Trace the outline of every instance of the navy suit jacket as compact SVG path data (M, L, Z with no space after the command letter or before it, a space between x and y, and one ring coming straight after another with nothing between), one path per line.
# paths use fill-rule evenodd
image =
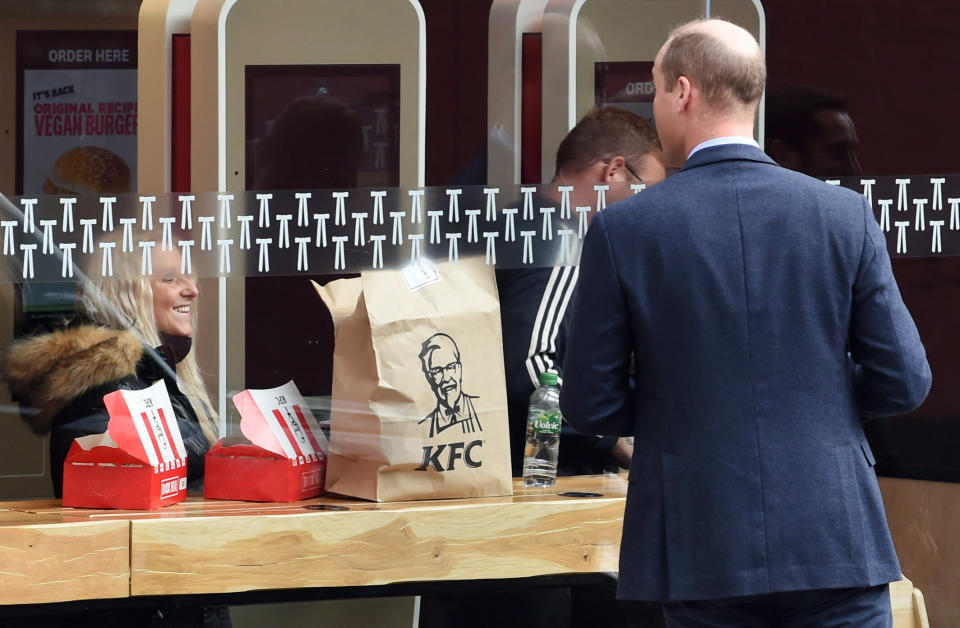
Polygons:
M565 366L568 375L560 396L565 419L585 433L636 435L620 556L620 597L651 600L685 600L730 597L791 590L878 585L901 577L860 417L904 413L921 404L932 379L923 346L895 283L883 235L863 196L779 167L758 148L729 144L697 151L678 175L598 214L585 237ZM627 375L632 354L637 368L635 389Z

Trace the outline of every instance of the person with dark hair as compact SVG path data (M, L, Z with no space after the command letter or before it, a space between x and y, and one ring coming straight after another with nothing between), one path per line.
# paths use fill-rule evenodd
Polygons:
M497 269L496 273L499 292L510 433L512 475L521 475L528 403L542 371L561 374L569 320L568 304L577 286L577 267L560 266L552 268ZM620 602L615 599L616 579L600 573L573 587L548 587L423 596L420 611L420 628L438 628L455 625L462 628L493 626L535 628L599 625L608 628L652 628L659 625L658 609L639 603ZM590 111L568 134L558 147L555 176L550 184L540 186L540 196L534 199L535 207L560 206L559 186L572 186L571 207L596 204L595 184L610 184L606 200L611 204L635 194L629 184L655 185L666 177L658 136L652 124L641 116L613 106ZM632 448L628 440L577 432L568 425L562 425L558 466L558 475L597 474L629 465Z
M556 153L556 167L553 183L559 185L585 183L584 187L592 193L592 184L618 182L655 184L666 177L660 152L660 141L652 124L641 116L620 108L607 106L596 109L587 114L562 140ZM612 201L619 200L619 193Z
M931 386L931 373L918 331L895 282L883 234L864 195L779 167L760 148L752 136L766 75L762 50L750 32L722 20L696 20L673 31L654 59L655 114L667 164L684 167L666 182L596 215L581 250L581 279L574 307L565 370L576 373L560 391L564 417L579 430L636 437L621 538L619 597L661 602L667 627L720 626L765 626L890 628L892 620L888 583L902 578L861 418L905 413L921 405Z
M328 395L331 389L333 326L327 311L310 284L311 277L323 283L345 275L324 276L286 276L248 277L244 280L247 317L245 345L247 387L272 388L293 379L304 395ZM324 94L297 98L286 105L272 122L258 147L253 190L268 191L332 189L345 190L356 187L363 148L363 135L358 116L351 107L334 97ZM256 321L272 315L274 304L279 302L287 303L286 324L275 334L262 334Z
M766 133L765 148L768 155L781 166L817 177L854 176L862 173L857 153L859 142L854 123L850 115L847 99L840 95L817 89L802 87L789 87L768 91L766 105Z
M528 402L542 372L555 372L562 387L562 363L568 325L568 305L577 285L577 267L558 266L553 268L505 269L497 271L502 323L511 438L511 459L513 475L519 476L522 470ZM606 196L609 205L634 194L630 184L654 185L665 178L665 170L655 126L640 115L615 107L602 107L589 112L562 140L557 151L555 175L550 185L541 186L541 198L535 199L535 206L559 206L561 197L558 186L572 186L571 207L594 205L596 200L595 184L611 184ZM629 441L579 433L565 425L561 435L558 468L559 475L597 474L627 466L630 458Z
M355 112L342 102L325 94L296 99L287 104L272 122L258 149L254 190L306 190L322 187L344 189L356 187L360 160L363 146L361 126Z

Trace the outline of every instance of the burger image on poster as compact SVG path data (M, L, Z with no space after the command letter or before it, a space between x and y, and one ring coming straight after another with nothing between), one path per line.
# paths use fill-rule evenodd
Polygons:
M58 157L48 178L44 182L43 193L58 195L101 194L130 193L131 179L131 172L129 167L119 155L107 149L95 146L80 146L69 150Z

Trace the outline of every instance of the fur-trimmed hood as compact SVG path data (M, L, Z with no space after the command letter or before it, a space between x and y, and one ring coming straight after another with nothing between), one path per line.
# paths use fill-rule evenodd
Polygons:
M92 389L136 374L138 362L143 354L143 345L133 332L116 330L89 325L75 327L17 340L8 349L2 367L3 378L9 386L14 398L30 409L22 413L24 419L36 433L45 435L50 429L53 418L74 399Z

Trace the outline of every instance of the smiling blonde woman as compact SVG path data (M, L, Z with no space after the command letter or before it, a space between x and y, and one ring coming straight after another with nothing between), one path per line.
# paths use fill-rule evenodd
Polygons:
M142 389L161 379L165 381L188 454L188 488L197 489L202 481L204 455L216 438L216 416L201 377L192 344L196 323L198 290L194 278L181 273L179 255L176 251L155 251L152 276L143 276L134 264L121 260L113 277L102 277L95 271L79 285L78 316L57 329L21 339L11 345L3 365L4 377L21 406L23 418L37 434L50 434L51 473L55 496L61 497L64 459L75 437L106 431L108 419L102 396L118 389Z

